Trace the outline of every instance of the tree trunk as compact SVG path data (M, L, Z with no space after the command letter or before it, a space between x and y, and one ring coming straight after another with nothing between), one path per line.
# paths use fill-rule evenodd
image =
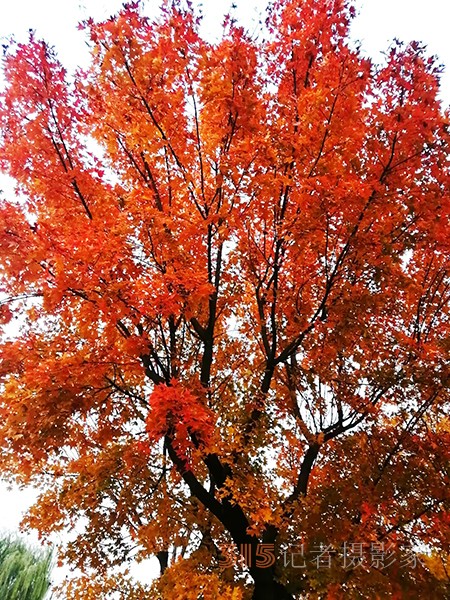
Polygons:
M254 580L254 589L252 597L252 600L294 600L294 597L288 592L284 586L275 580L274 572L272 568L266 569L256 569L251 573Z

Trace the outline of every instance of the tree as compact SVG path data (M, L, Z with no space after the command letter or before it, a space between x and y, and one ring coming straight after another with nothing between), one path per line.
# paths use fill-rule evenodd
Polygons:
M10 45L4 57L6 84L1 107L1 165L16 181L20 196L2 200L3 322L16 319L3 336L2 468L25 482L47 486L27 520L44 535L82 520L83 528L65 553L75 566L100 573L98 581L88 575L92 598L130 584L103 574L133 556L158 556L162 575L141 598L255 598L447 598L449 535L449 365L450 333L448 116L437 97L440 68L418 43L393 45L378 68L347 40L353 9L347 0L276 0L269 11L264 39L255 40L228 17L221 40L214 44L200 38L195 10L179 1L165 3L157 19L146 18L137 4L128 4L114 17L102 23L85 22L92 50L91 68L69 78L50 47L32 36L28 43ZM72 597L87 597L72 587Z
M48 551L38 551L31 549L21 540L3 537L0 541L0 597L6 600L43 600L50 586L50 575L52 564L52 553Z

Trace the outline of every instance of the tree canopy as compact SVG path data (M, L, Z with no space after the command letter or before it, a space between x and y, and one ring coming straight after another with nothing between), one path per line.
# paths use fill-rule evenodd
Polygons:
M51 551L36 550L26 545L22 540L4 536L0 541L0 597L6 600L43 600L50 586L50 575L52 567L52 555Z
M165 2L157 18L146 17L137 2L129 4L107 21L83 23L91 45L91 67L68 77L52 48L32 35L27 43L12 43L4 52L5 85L0 106L0 167L16 180L18 195L1 199L2 387L0 406L0 469L25 482L45 487L27 522L45 535L81 522L66 558L91 576L67 592L74 598L107 597L108 591L121 589L124 598L271 600L302 598L448 598L449 488L450 217L448 116L437 97L440 67L419 43L393 44L380 67L365 58L348 37L353 8L347 0L275 0L257 38L227 17L220 41L208 42L199 35L199 18L189 3ZM149 589L136 587L113 570L131 558L154 556L160 560L161 576Z

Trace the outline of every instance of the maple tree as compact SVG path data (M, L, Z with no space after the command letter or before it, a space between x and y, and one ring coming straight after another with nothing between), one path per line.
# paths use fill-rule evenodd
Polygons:
M80 523L65 557L89 575L69 585L67 598L97 598L119 589L125 598L245 599L342 598L444 598L448 594L450 421L448 416L450 330L448 117L437 96L440 67L418 43L393 45L378 68L348 39L353 7L346 0L276 0L268 13L264 37L256 40L229 17L218 42L202 40L195 10L181 2L167 2L154 20L144 16L138 4L128 4L111 20L84 23L92 49L91 67L69 78L50 46L34 38L6 49L4 64L6 82L1 103L0 165L17 183L18 196L1 199L3 361L0 438L2 470L25 484L37 484L45 490L26 521L44 536ZM113 570L131 557L154 556L160 560L161 575L151 587L138 586ZM346 547L355 553L359 543L365 560L342 567ZM374 548L398 557L387 565L366 557ZM326 569L312 559L317 549L331 560ZM398 556L405 551L414 563L402 568Z

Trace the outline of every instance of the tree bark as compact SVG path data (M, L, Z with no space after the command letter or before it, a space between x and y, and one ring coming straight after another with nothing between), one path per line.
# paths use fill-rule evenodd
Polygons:
M275 580L274 572L272 568L268 568L266 569L255 569L255 571L259 571L261 573L251 573L254 580L254 589L252 597L252 600L294 600L294 598L287 590L284 586Z

